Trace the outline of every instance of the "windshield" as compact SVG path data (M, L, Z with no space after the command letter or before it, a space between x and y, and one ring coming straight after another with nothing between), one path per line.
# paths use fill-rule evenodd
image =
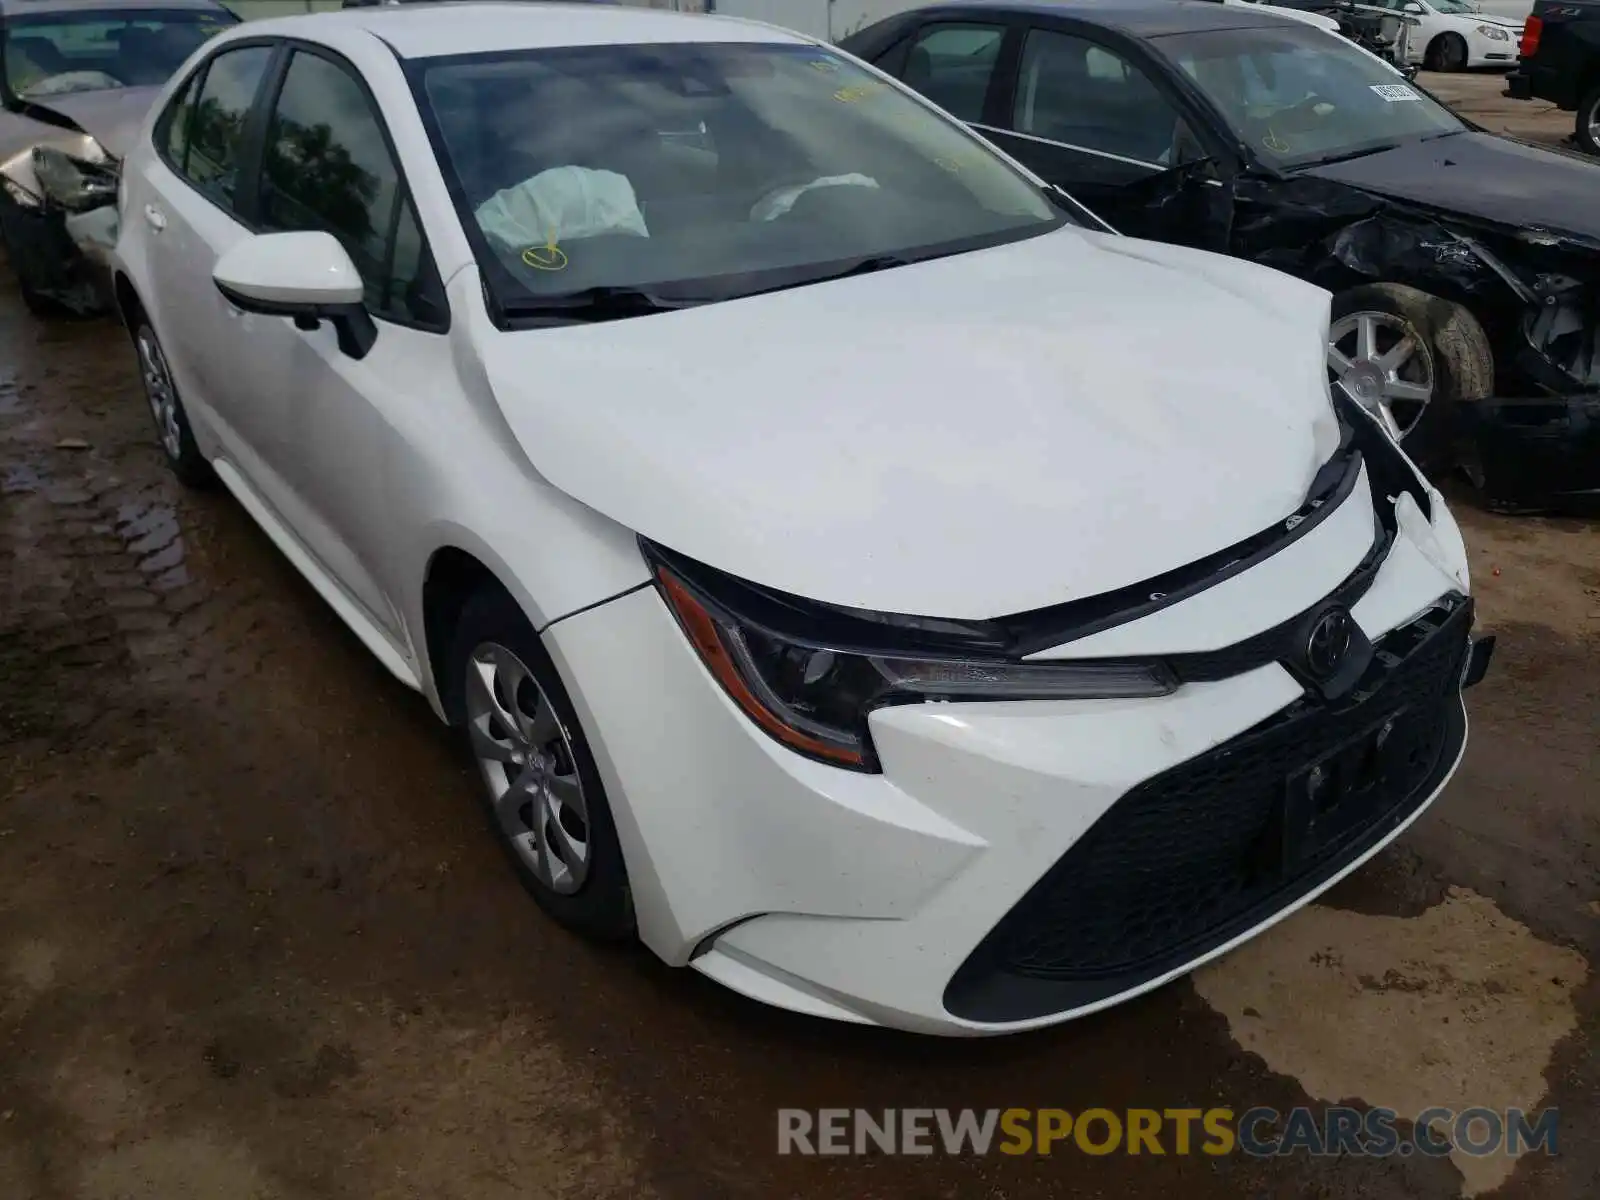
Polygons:
M1476 15L1482 12L1476 4L1465 3L1460 0L1429 0L1431 7L1439 13L1450 14Z
M1221 112L1236 136L1268 163L1282 168L1356 156L1405 142L1463 131L1465 124L1380 61L1333 35L1308 27L1276 26L1178 35L1153 39L1153 45L1187 74Z
M0 61L5 93L12 99L35 100L66 93L139 86L160 86L207 39L238 21L225 11L120 8L103 10L79 10L7 17L3 27L4 49Z
M733 43L582 47L421 60L413 65L413 83L491 290L510 316L555 297L624 289L688 303L722 299L1041 234L1067 220L1040 189L949 120L834 52L814 46Z

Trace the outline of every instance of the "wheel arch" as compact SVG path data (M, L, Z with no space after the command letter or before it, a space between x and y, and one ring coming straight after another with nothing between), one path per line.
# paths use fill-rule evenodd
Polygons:
M1443 302L1465 310L1489 335L1497 361L1507 332L1515 332L1515 315L1521 312L1520 303L1507 292L1507 303L1487 303L1484 296L1473 294L1442 275L1414 277L1413 282L1390 278L1360 278L1353 281L1342 280L1342 286L1329 287L1334 308L1351 293L1372 287L1388 289L1406 289L1430 300Z
M471 598L483 590L492 589L512 596L511 591L496 572L477 555L454 544L446 544L435 549L428 559L424 573L421 598L423 631L428 674L441 714L450 725L460 724L463 717L461 698L449 674L448 658L453 637L463 611Z
M1424 63L1437 63L1441 61L1444 46L1451 38L1460 43L1465 51L1462 66L1471 61L1471 46L1465 35L1454 29L1446 28L1438 31L1427 42L1424 51Z
M146 312L136 289L125 271L118 269L113 274L113 297L118 314L125 328L132 330L135 317Z
M1596 51L1579 77L1574 91L1573 110L1581 118L1587 100L1600 91L1600 51Z

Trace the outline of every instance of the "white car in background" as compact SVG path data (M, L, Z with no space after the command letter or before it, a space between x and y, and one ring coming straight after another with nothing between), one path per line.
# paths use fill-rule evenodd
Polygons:
M1327 32L1337 34L1341 31L1338 21L1323 14L1264 3L1259 0L1220 0L1226 6L1245 6L1266 11L1293 20L1312 25Z
M165 91L124 169L115 287L166 457L184 481L220 480L382 663L464 734L494 832L540 907L593 936L627 937L758 1000L821 1016L947 1034L995 1033L1058 1022L1146 991L1266 929L1382 849L1430 804L1458 765L1467 737L1461 690L1484 670L1488 642L1473 643L1467 555L1446 503L1325 369L1328 293L1253 263L1084 229L1041 183L952 118L841 50L766 25L618 6L467 5L378 7L261 22L212 42Z
M1518 16L1486 13L1470 0L1367 0L1371 3L1408 15L1416 23L1410 33L1409 60L1431 71L1456 71L1477 68L1502 67L1509 69L1516 64L1520 36L1524 21Z

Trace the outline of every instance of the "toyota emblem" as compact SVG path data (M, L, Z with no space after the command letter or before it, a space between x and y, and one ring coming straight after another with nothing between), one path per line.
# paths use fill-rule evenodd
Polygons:
M1326 680L1337 674L1351 648L1354 624L1349 611L1342 607L1334 607L1323 613L1312 626L1305 649L1305 661L1310 673L1319 680Z

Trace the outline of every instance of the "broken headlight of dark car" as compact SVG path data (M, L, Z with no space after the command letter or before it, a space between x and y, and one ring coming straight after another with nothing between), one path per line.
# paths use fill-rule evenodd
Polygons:
M115 202L118 183L117 172L109 159L103 157L98 161L76 156L54 146L34 146L31 151L34 174L45 199L70 212L81 212Z

